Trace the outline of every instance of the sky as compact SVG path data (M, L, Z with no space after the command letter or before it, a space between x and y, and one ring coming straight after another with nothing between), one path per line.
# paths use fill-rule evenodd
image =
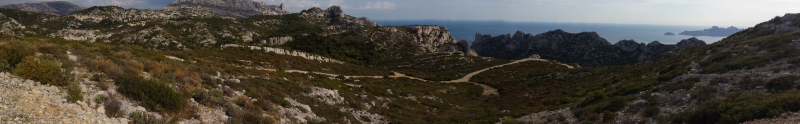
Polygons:
M675 25L714 26L726 27L731 26L742 27L751 27L756 24L787 13L800 13L800 0L254 0L276 5L284 4L289 12L296 12L313 7L319 7L324 9L332 5L341 6L346 14L358 17L367 17L373 20L497 20L523 22L566 22L589 23L636 24ZM113 5L128 8L138 8L142 9L151 8L155 9L164 7L174 0L63 0L85 7L105 5ZM10 4L44 2L53 0L1 0L0 5Z

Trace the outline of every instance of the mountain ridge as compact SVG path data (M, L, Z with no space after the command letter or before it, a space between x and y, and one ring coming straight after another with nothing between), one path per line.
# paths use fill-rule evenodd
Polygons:
M652 42L648 44L641 43L631 40L625 40L612 44L607 41L594 32L569 33L559 29L535 35L525 33L521 31L517 31L514 35L506 34L494 37L490 35L484 35L480 33L476 33L476 38L471 47L475 51L482 56L495 57L505 59L518 59L536 56L546 59L550 59L566 63L577 63L583 66L629 65L646 63L659 58L669 57L670 52L685 48L704 45L706 43L695 38L683 40L679 43L682 47L678 48L673 45L664 45L657 41Z
M162 10L170 10L186 8L204 9L221 15L229 16L237 18L244 18L249 17L255 15L279 15L288 14L284 5L269 5L263 2L257 2L250 0L176 0L168 5L162 8Z
M0 6L0 8L14 9L17 10L40 13L58 15L66 15L75 13L84 9L86 8L82 7L81 7L66 1L55 1L53 2L30 3L17 4L13 4Z

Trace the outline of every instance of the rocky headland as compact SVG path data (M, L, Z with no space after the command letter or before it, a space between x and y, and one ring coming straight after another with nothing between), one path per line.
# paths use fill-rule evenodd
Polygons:
M712 28L708 29L693 31L684 31L678 34L681 35L701 36L729 36L735 33L743 30L744 29L739 29L735 27L732 26L727 28L720 28L717 26L713 26Z
M494 57L504 59L517 59L528 58L534 56L538 56L544 59L550 59L566 63L576 63L583 66L631 65L645 63L661 58L667 57L677 50L696 46L705 45L705 42L694 38L683 40L676 45L668 45L655 41L647 44L638 42L631 40L623 40L613 44L610 43L596 33L592 32L570 33L560 30L556 30L536 35L528 34L518 31L513 35L509 34L497 36L487 35L476 33L476 38L471 47L474 50L481 56Z

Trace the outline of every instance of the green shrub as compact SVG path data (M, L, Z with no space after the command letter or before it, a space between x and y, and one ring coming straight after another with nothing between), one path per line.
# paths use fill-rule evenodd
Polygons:
M800 92L796 91L788 91L786 92L772 94L768 94L760 92L751 92L753 93L741 92L732 94L724 98L719 98L710 100L700 103L699 107L675 114L674 123L717 123L726 124L739 123L755 119L774 117L786 112L796 111L800 110Z
M2 47L0 47L0 60L5 60L10 66L15 67L17 64L22 62L25 57L33 55L32 51L26 47L28 43L24 42L17 41L15 42L11 42L10 45L5 45Z
M787 90L792 89L792 88L794 85L796 80L800 79L800 77L792 75L788 76L784 76L770 80L771 81L767 82L766 87L767 88L776 92L786 91Z
M748 90L753 89L758 86L762 86L764 85L766 81L762 79L754 78L753 78L749 76L744 76L739 83L738 87L741 89Z
M60 86L66 85L66 81L68 81L68 77L65 73L59 66L59 64L55 61L42 58L43 57L28 56L23 59L14 71L15 74L27 79L30 79L38 81L42 83Z
M8 63L6 59L0 59L0 71L10 70L13 69L11 65L11 64Z
M216 90L216 89L208 91L207 91L200 89L194 90L193 97L198 102L207 106L223 106L223 105L228 102L223 98L223 94L222 91Z
M140 76L136 75L126 75L119 78L115 79L116 83L119 87L118 89L120 93L140 102L144 106L157 111L161 111L162 109L167 110L174 112L177 112L182 109L185 103L185 99L183 98L181 93L174 90L167 84L159 82L155 80L149 79L145 79Z
M80 87L78 82L70 82L68 86L67 87L67 92L68 92L67 96L67 100L73 102L73 103L80 100L83 100L83 96L81 87Z
M105 77L103 75L99 74L93 74L91 78L90 76L90 80L93 81L98 82L105 81Z

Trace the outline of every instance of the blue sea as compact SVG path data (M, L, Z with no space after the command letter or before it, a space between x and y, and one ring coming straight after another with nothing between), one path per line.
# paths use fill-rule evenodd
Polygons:
M375 22L385 26L423 25L437 25L447 27L453 36L458 40L466 40L471 43L474 39L477 31L485 35L490 34L496 36L503 34L513 34L518 30L535 35L549 31L559 29L572 33L587 32L595 32L607 40L612 44L624 39L632 39L638 42L649 43L653 41L658 41L664 44L675 44L681 40L693 37L685 35L664 35L664 33L669 32L676 34L685 31L701 30L710 28L713 26L692 26L670 25L625 24L593 23L570 23L548 22L521 22L499 21L480 21L458 20L376 20ZM693 36L710 44L720 40L725 37L697 36Z

